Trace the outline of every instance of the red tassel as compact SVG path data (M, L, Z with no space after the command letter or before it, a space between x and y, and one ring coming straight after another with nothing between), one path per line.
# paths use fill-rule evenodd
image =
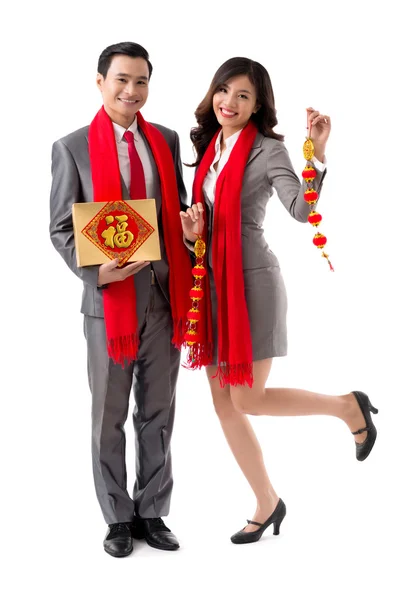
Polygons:
M330 270L333 271L334 271L333 265L332 264L330 260L329 259L329 255L328 255L324 252L322 252L322 257L326 258L328 263L330 267Z
M184 368L192 370L196 370L200 369L204 366L208 366L212 361L212 343L202 344L196 343L189 348L189 350L186 363L183 364Z

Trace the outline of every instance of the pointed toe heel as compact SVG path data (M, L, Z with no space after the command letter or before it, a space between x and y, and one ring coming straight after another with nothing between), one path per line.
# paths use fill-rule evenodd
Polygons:
M264 532L270 525L274 524L273 535L279 535L281 524L286 514L286 507L282 499L279 499L278 503L274 511L268 519L264 523L260 523L252 521L246 521L250 524L259 525L259 529L253 532L246 532L241 530L234 534L231 538L232 543L239 544L252 543L258 541L262 536Z

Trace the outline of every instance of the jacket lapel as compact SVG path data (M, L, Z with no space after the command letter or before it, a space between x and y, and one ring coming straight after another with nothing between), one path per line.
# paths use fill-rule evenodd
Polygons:
M157 214L159 214L162 205L161 190L161 183L157 166L152 152L149 144L145 136L140 129L140 133L145 144L147 149L150 161L153 174L155 181L154 183L160 192L155 194L156 208ZM158 182L156 185L156 181Z
M258 132L255 139L252 147L247 161L246 166L261 152L262 152L262 141L264 136L260 133Z

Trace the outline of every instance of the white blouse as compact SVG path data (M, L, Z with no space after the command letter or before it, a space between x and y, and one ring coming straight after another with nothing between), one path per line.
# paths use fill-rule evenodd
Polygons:
M226 164L227 163L233 148L241 133L242 129L225 139L226 148L221 157L221 146L222 128L215 142L215 157L205 178L203 184L203 191L205 195L211 203L214 203L216 183L219 175ZM218 162L217 168L215 170L214 165Z

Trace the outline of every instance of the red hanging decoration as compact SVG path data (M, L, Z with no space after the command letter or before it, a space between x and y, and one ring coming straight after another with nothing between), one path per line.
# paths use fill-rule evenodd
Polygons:
M310 206L315 205L319 197L317 191L312 187L317 174L315 169L311 161L314 156L314 146L311 137L311 123L309 129L309 134L303 146L303 153L304 157L307 162L306 166L302 172L302 176L307 185L304 195L304 199ZM314 245L320 249L324 248L327 242L327 237L317 231L313 239ZM313 227L318 227L322 220L322 216L317 212L312 210L309 214L308 221ZM329 259L329 255L322 251L322 257L326 259L330 267L330 271L334 271L333 267Z
M192 272L194 279L194 284L190 291L190 297L192 300L192 306L188 312L187 317L189 324L184 338L186 343L189 348L188 361L194 363L196 351L195 346L199 341L199 335L197 329L197 324L200 319L199 303L204 296L204 291L202 288L202 280L206 275L206 271L203 258L206 251L206 245L200 234L194 245L194 250L196 257L196 265L193 267Z

